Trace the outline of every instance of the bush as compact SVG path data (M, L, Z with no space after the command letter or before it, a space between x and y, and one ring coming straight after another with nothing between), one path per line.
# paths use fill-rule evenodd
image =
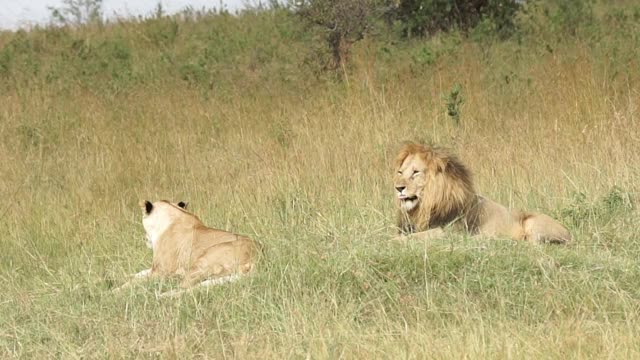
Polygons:
M583 28L594 24L593 4L593 0L554 0L552 1L547 1L543 3L543 10L549 22L554 33L559 33L574 36Z
M511 34L515 28L515 16L520 6L519 2L512 0L401 0L396 11L396 18L401 21L404 35L408 37L431 35L438 32L454 29L459 29L466 32L474 27L483 20L492 22L498 36L505 37Z

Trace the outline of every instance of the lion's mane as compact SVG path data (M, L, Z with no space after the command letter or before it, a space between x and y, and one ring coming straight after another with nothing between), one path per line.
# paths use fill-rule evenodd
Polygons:
M429 185L424 187L422 197L417 208L407 213L398 206L398 226L404 233L417 232L446 225L458 220L471 209L474 203L475 197L475 191L470 171L463 165L457 157L445 149L416 143L408 143L402 147L394 162L395 169L399 168L408 156L416 155L427 165L429 181Z

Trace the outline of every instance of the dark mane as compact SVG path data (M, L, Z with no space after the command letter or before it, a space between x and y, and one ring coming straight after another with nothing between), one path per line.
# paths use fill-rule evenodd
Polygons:
M395 165L398 169L409 155L418 155L425 163L429 171L430 180L423 191L423 195L417 208L407 213L399 209L398 227L405 232L417 232L437 227L445 226L462 218L472 204L475 194L471 173L457 157L446 149L417 143L409 143L404 145L395 160Z

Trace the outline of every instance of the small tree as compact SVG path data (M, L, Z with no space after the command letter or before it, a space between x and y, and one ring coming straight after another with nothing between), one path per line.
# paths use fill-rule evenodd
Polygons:
M87 24L100 23L102 20L102 4L103 0L63 0L63 6L59 8L53 7L48 7L54 22L65 25L79 26L83 24Z
M352 45L363 38L369 30L371 26L373 16L379 1L375 0L305 0L297 3L296 8L297 13L307 22L321 28L325 33L324 38L330 50L332 57L330 68L334 70L343 67L348 59L350 49Z

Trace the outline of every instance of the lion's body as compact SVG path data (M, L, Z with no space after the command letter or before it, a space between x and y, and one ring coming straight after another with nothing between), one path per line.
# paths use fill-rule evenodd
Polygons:
M259 245L247 237L206 227L196 216L186 211L183 204L176 205L165 201L157 201L153 203L146 201L141 204L144 212L143 222L149 246L153 251L152 268L136 274L136 278L143 278L151 276L167 277L176 275L182 277L181 287L187 288L200 283L204 285L220 283L237 279L241 275L249 272L254 268L259 250Z
M571 235L565 227L547 215L527 212L508 208L475 193L470 173L462 163L454 156L441 149L429 147L419 144L406 144L395 160L396 175L393 181L397 191L396 203L398 210L398 227L403 234L415 234L424 237L440 236L443 232L434 230L448 225L465 231L470 234L492 237L503 237L540 243L568 243L571 239Z

